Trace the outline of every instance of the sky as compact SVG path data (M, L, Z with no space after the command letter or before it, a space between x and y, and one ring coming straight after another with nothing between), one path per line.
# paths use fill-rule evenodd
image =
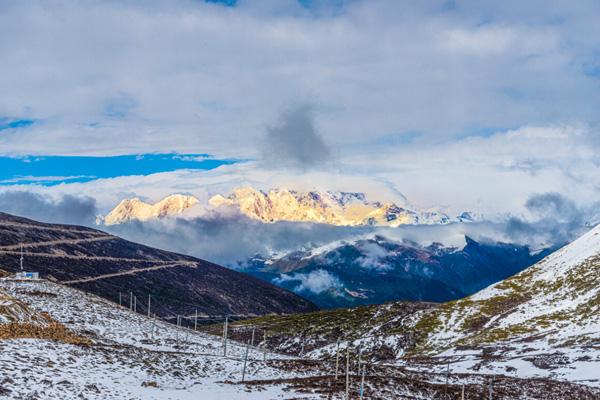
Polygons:
M422 208L437 207L454 214L468 209L493 216L527 214L531 196L558 194L580 209L592 209L599 196L600 174L598 119L600 97L600 4L596 1L532 1L524 2L353 0L236 0L20 1L3 0L0 7L0 141L0 193L25 192L44 197L43 204L63 204L66 196L92 198L98 213L105 213L123 198L135 196L154 201L174 192L190 193L202 198L243 185L364 191L373 199L405 199Z

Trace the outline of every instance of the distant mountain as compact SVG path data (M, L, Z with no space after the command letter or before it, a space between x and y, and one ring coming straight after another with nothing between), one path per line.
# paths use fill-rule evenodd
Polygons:
M291 313L317 309L312 303L288 291L252 277L196 258L177 254L133 243L101 231L77 226L45 224L22 218L0 213L0 269L12 272L18 271L21 245L23 245L25 270L38 271L44 278L97 294L112 301L118 301L120 293L123 303L129 303L131 294L137 296L137 310L147 310L147 297L151 295L151 310L159 316L169 318L182 314L192 315L197 310L200 315L216 315L231 314L254 315L276 313Z
M407 224L446 224L454 220L450 216L436 210L414 210L388 202L369 201L364 193L321 191L302 192L283 189L274 189L264 192L248 187L235 189L228 197L217 195L211 198L209 202L212 207L234 206L247 216L264 222L291 221L311 222L345 226L357 226L364 225L396 227Z
M408 241L401 242L391 241L379 235L369 239L363 239L352 242L338 242L307 251L298 251L272 259L255 257L242 267L243 271L302 295L324 308L357 306L401 300L438 302L458 299L517 273L541 259L549 250L533 254L528 247L501 243L480 243L466 236L466 245L461 249L434 244L425 247Z
M198 203L198 199L192 196L177 194L169 196L154 204L149 204L144 202L137 198L123 200L108 214L104 218L102 222L106 225L112 225L124 223L133 220L145 221L152 219L176 215L180 214Z

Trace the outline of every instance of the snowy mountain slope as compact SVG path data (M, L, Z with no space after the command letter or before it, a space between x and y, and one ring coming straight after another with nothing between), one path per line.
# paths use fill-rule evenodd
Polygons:
M112 211L105 216L102 222L106 225L112 225L124 223L133 220L145 221L152 219L178 215L197 204L199 199L188 195L174 194L165 198L154 204L149 204L140 200L139 198L125 199L120 202Z
M517 275L489 287L468 298L447 304L438 311L434 323L442 325L441 333L433 333L428 339L428 344L434 347L444 347L450 344L466 344L496 342L506 340L519 340L531 337L543 337L558 347L572 341L582 344L600 343L600 227L596 227L585 235L547 257L540 262ZM463 337L456 341L458 333Z
M457 358L457 368L488 368L491 372L501 367L510 370L514 368L531 369L531 364L537 367L536 375L545 369L549 376L600 386L600 376L597 372L600 368L600 227L596 227L572 243L555 252L530 268L504 281L489 287L468 298L446 304L429 313L420 314L416 326L426 328L427 334L415 350L431 353L442 352L441 356ZM493 355L497 358L497 362L491 364L484 361L485 355Z
M297 393L285 391L277 385L265 386L262 392L249 393L245 387L225 384L224 381L238 382L242 375L245 347L230 341L227 351L227 358L222 357L223 351L221 338L182 328L137 314L92 295L46 281L22 283L0 279L0 289L37 312L46 312L77 334L92 339L91 345L82 347L61 342L38 339L14 339L0 340L0 369L2 376L0 383L0 394L10 398L74 399L79 397L101 399L143 398L148 399L193 399L203 396L213 399L235 399L308 398ZM267 362L263 362L263 350L251 348L245 379L269 380L303 376L301 372L290 372L270 366L273 360L286 360L275 354L267 354Z

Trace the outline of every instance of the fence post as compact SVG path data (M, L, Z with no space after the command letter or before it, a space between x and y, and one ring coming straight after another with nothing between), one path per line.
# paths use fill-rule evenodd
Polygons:
M267 349L267 344L266 340L267 336L266 330L264 330L263 333L264 353L263 351L263 361L266 361Z
M365 375L366 365L363 366L361 381L360 388L360 400L363 400L364 386Z
M227 339L228 321L228 316L227 314L224 325L223 338L223 350L224 350L223 354L224 358L226 356L227 346Z
M346 379L345 396L345 400L348 400L349 398L349 349L350 347L349 342L346 349Z
M444 397L447 398L448 398L448 392L449 374L450 362L448 361L447 363L446 378L444 390Z

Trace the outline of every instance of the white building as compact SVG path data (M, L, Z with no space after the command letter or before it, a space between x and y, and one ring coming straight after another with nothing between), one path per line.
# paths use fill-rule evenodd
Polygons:
M25 280L38 280L39 278L39 273L37 272L26 272L22 271L16 273L14 278L16 279Z

